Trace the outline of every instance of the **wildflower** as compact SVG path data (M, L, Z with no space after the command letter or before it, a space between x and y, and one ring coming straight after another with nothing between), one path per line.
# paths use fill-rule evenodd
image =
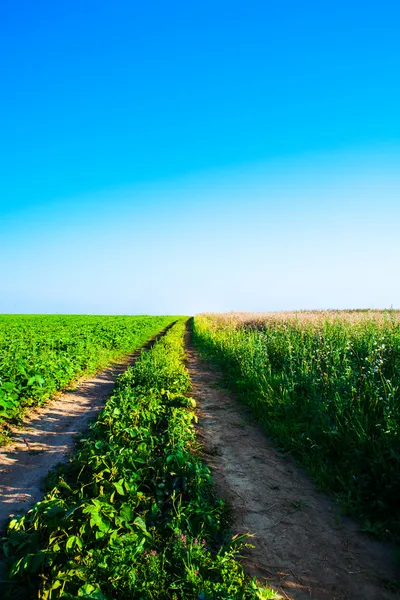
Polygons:
M153 549L152 549L149 554L152 556L156 556L157 555L157 551Z

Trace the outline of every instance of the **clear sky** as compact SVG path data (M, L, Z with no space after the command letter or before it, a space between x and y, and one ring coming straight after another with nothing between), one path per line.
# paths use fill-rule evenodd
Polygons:
M317 0L175 1L85 0L62 2L47 0L2 0L0 10L1 93L0 98L0 312L135 313L195 314L202 311L325 308L400 307L400 3L396 0Z

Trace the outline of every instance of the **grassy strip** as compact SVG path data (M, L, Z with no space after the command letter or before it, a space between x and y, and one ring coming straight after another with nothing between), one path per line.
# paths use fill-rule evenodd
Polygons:
M82 375L96 372L108 364L113 360L138 348L147 340L176 319L172 317L124 317L45 315L0 315L0 424L10 419L21 418L24 407L41 403Z
M2 549L11 564L9 597L28 597L50 600L61 598L91 598L101 600L162 599L243 599L276 597L272 591L262 588L245 576L236 556L244 539L228 539L224 533L226 510L224 504L214 496L209 470L199 458L192 423L194 401L187 397L191 381L184 365L183 339L185 323L179 322L119 378L117 389L64 474L60 476L51 492L28 513L11 521Z
M391 535L400 538L400 505L398 501L400 484L400 324L389 317L350 314L346 317L325 319L316 313L315 319L308 315L303 318L269 318L264 321L235 323L233 317L199 315L194 321L194 340L200 350L221 366L227 382L249 404L269 435L277 439L279 444L304 463L321 488L335 493L347 511L362 518L363 529L379 536Z

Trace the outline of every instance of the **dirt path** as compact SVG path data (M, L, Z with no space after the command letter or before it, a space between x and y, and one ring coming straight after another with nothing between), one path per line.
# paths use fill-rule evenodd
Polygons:
M369 539L367 535L358 531L357 523L339 517L333 503L314 490L312 482L290 459L279 456L259 426L252 420L248 410L231 395L218 386L220 379L216 370L199 359L188 334L187 339L188 366L193 385L193 395L198 405L198 430L219 494L233 506L235 531L255 533L252 543L256 546L245 559L246 570L263 582L267 582L285 598L300 600L314 598L320 600L393 600L400 594L390 590L390 582L397 577L392 548Z
M141 348L124 359L91 378L82 378L75 386L74 391L64 393L44 406L32 410L24 420L22 427L11 427L14 444L0 448L0 533L11 516L25 510L43 497L42 483L51 468L60 462L66 461L74 446L76 435L85 431L88 427L90 421L94 419L113 390L115 378L136 360L142 348L148 348L173 325L170 325Z

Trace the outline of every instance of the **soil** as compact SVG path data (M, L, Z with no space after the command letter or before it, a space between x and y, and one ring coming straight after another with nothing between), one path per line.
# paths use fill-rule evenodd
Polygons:
M315 491L311 478L288 457L282 456L274 447L261 428L252 418L248 408L239 403L233 394L223 389L221 376L217 369L201 360L187 332L187 364L193 383L192 397L196 400L198 408L198 434L219 495L231 504L233 515L232 531L236 533L251 532L254 536L249 540L255 547L246 552L243 562L248 573L277 590L281 597L296 600L314 599L323 600L393 600L400 597L393 589L400 574L395 562L394 549L390 544L378 542L361 532L357 523L341 516L334 501Z
M75 385L75 389L61 394L40 408L32 409L24 419L21 427L11 426L12 444L0 448L0 534L9 518L28 509L43 497L43 481L51 469L61 462L66 462L74 448L78 436L87 430L90 422L94 420L112 392L116 377L135 362L143 348L148 348L172 326L172 324L148 342L141 348L93 377L80 379Z

